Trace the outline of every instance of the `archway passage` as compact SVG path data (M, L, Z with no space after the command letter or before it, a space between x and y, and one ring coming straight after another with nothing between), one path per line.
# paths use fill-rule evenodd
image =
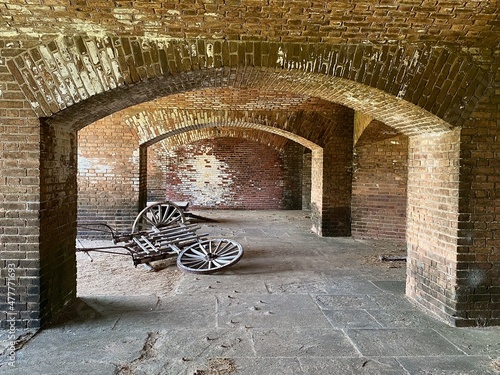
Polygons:
M143 161L142 167L136 166L137 170L144 171L148 168L148 151L157 142L176 146L192 142L203 135L209 136L221 131L242 135L246 132L245 138L251 138L250 133L263 141L265 134L284 136L297 140L304 139L303 143L314 151L311 153L313 186L311 199L322 205L314 207L318 215L313 215L313 225L317 233L328 235L327 231L335 227L325 214L331 212L333 217L344 219L336 222L345 224L348 230L338 225L333 234L348 235L351 223L351 177L353 138L356 130L353 112L329 101L306 95L271 90L271 95L267 87L259 90L244 88L204 88L198 91L182 92L126 109L116 114L123 129L133 129L139 150L139 165ZM373 121L363 128L356 144L358 148L366 145L385 141L385 138L397 135L403 139L418 137L427 126L420 122L410 123L415 126L409 130L403 126L408 136L380 122ZM419 217L433 217L443 211L456 209L456 201L450 201L444 206L429 207L424 211L419 211ZM437 120L432 137L439 143L444 139L445 144L450 144L448 138L452 132L443 127L443 123ZM449 220L424 229L432 236L433 229L453 231L453 221ZM267 98L265 103L282 108L275 102L287 100L285 110L266 110L257 98ZM412 150L407 146L400 156L402 161L408 156L419 160L418 147ZM323 203L337 197L344 197L346 204L333 206ZM456 164L443 166L443 175L454 172ZM411 204L420 207L425 198L420 196ZM448 186L441 184L439 188L453 190L457 186L452 183ZM143 178L139 178L138 193L145 190L142 184ZM421 230L416 224L416 242L418 243ZM419 187L420 174L414 173L415 183ZM347 159L342 159L338 153L342 151ZM408 205L410 220L412 206ZM343 173L343 179L334 173ZM291 90L297 86L292 81ZM219 108L212 108L215 101ZM406 192L401 198L407 200ZM365 216L358 223L369 218ZM386 159L394 155L386 154ZM393 166L393 158L388 163ZM407 170L405 178L410 178ZM404 234L414 234L403 230ZM380 166L374 166L380 172Z
M140 163L127 172L129 181L133 181L133 186L119 198L125 203L127 194L139 194L139 206L143 206L146 202L148 159L148 148L160 141L165 145L182 145L204 134L216 136L222 131L232 137L243 137L283 148L286 142L298 143L312 151L315 170L312 187L313 227L315 232L324 235L349 235L349 220L350 166L352 155L352 110L318 98L276 91L223 88L208 90L204 89L199 93L180 94L149 102L123 110L102 120L96 128L90 127L81 131L81 145L95 145L95 155L105 157L91 170L81 170L83 174L93 175L95 169L107 164L105 145L111 141L114 158L110 163L116 163L121 154L123 159L120 163L126 163L130 160ZM131 132L137 148L140 143L140 151L131 154L126 144L123 148L119 134ZM114 172L103 170L99 181L115 191L128 188L122 184L113 188L111 178ZM137 208L132 198L120 211L133 215ZM87 146L83 160L92 159L92 150ZM103 212L114 200L96 205ZM214 110L212 101L206 98L216 98L221 110ZM323 165L323 155L330 155L331 163ZM99 130L105 134L99 139L92 138ZM284 108L279 110L268 110L265 106L281 108L286 101ZM134 168L139 171L139 177L133 173ZM334 194L324 194L325 189ZM295 146L286 146L290 150ZM110 207L111 212L117 210Z
M352 215L352 235L356 238L370 238L400 240L404 241L406 237L406 219L408 172L408 137L378 121L368 118L364 127L360 122L359 112L355 118L355 133L351 211ZM362 132L356 138L358 128Z
M39 262L40 274L32 279L23 275L33 288L25 292L32 305L24 307L24 322L35 325L48 320L74 297L74 260L71 254L74 246L76 207L76 131L117 111L162 97L175 98L179 94L227 87L247 92L285 92L305 98L311 97L348 108L347 118L353 119L353 110L362 112L409 137L407 239L409 246L408 295L442 317L455 324L475 324L480 319L492 324L498 323L498 310L493 303L472 302L469 297L479 292L482 300L494 301L498 296L498 265L490 214L497 208L495 189L495 150L491 143L499 133L491 71L479 68L470 56L452 48L384 46L302 44L265 42L181 41L142 43L142 39L109 39L69 37L17 51L6 61L9 77L27 120L22 124L32 133L23 164L35 178L23 174L23 183L10 195L19 197L10 212L30 221L19 220L30 234L29 244L35 244L32 259ZM317 232L322 233L323 228L334 228L336 233L348 231L350 208L349 164L352 157L352 121L337 126L333 137L323 137L327 122L317 113L314 121L308 121L304 110L297 111L292 122L286 112L276 108L258 110L217 108L218 102L208 109L173 109L182 127L169 129L182 133L185 126L205 126L210 123L248 123L268 126L302 124L291 132L306 138L316 136L322 151L312 155L311 161L322 174L313 174L319 188L311 198L322 203L313 208L322 219ZM7 242L20 260L28 249L26 237L16 231ZM166 134L155 121L143 129L151 134L139 137L141 144ZM323 220L325 212L344 219L335 223ZM326 171L338 173L335 177L325 181ZM40 128L35 117L45 117ZM336 196L333 203L322 198ZM11 119L11 111L1 115ZM484 130L477 136L475 128ZM489 152L478 154L484 147Z

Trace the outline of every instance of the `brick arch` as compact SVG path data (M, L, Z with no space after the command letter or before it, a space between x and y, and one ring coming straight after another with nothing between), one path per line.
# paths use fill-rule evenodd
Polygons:
M392 128L381 122L376 120L372 120L366 127L361 134L356 143L357 147L363 145L367 143L371 143L380 141L398 136L400 134Z
M57 265L67 274L74 272L73 261L69 256L65 264L58 264L61 254L74 250L75 227L68 214L76 211L76 190L71 176L76 176L76 166L74 160L74 131L117 110L160 97L205 88L227 87L276 89L319 98L341 104L362 112L407 135L415 135L415 156L423 159L439 146L455 146L460 143L458 130L447 131L460 124L474 108L490 78L463 56L445 48L424 49L433 57L422 65L412 65L417 75L412 75L393 59L394 53L387 53L387 60L377 66L376 59L367 60L364 47L346 46L339 49L353 49L354 53L345 58L336 52L332 54L331 65L318 58L319 65L309 64L303 65L293 57L284 54L278 66L273 66L273 56L280 56L279 44L256 44L262 49L276 48L277 53L266 50L267 56L259 52L260 62L255 61L254 50L237 48L232 51L233 46L250 47L242 41L232 45L219 42L227 48L230 64L223 64L213 56L213 63L195 65L186 54L180 60L175 53L163 68L159 57L159 65L150 65L140 46L123 64L120 53L108 60L103 53L95 54L87 52L85 63L75 62L74 57L86 55L75 53L63 56L59 63L47 64L44 59L55 58L60 51L57 44L49 45L50 57L38 47L9 60L8 67L39 117L45 117L42 122L42 144L40 169L51 186L42 185L40 195L40 252L44 261L41 267L43 273ZM414 207L412 249L413 265L420 259L419 247L443 228L444 234L450 243L436 245L431 251L438 255L443 248L455 250L456 222L454 217L436 229L425 222L427 217L432 218L434 213L456 213L457 202L453 201L447 206L436 205L428 197L443 187L436 184L420 197L415 194L412 203ZM50 289L49 279L42 275L41 280L43 320L50 317L50 309L57 311L74 293L74 285L66 285L60 290ZM453 173L453 180L446 187L458 197L458 163L448 163L441 176L450 176L448 169ZM414 190L433 179L432 168L422 164L420 169L415 169L413 176L422 176L420 182L417 178ZM427 286L418 284L419 268L415 266L408 285L413 294ZM127 67L131 79L120 81L108 81L109 75ZM86 68L88 80L80 85L74 74L83 76ZM429 133L441 133L429 140L420 138L418 134ZM366 71L379 77L372 82L366 79ZM455 300L436 305L451 307ZM452 158L457 161L459 157L456 146ZM304 50L297 44L297 57ZM326 206L322 205L316 209L321 213ZM409 83L405 92L401 82ZM114 47L110 45L109 53L115 54ZM70 71L70 60L74 65L75 71ZM101 59L108 61L110 71ZM420 206L421 202L429 202L428 206ZM375 67L370 68L370 61L374 61ZM452 73L455 68L462 73ZM148 57L154 61L154 53ZM358 49L361 57L356 59ZM324 47L330 51L335 47ZM89 87L94 84L103 87Z
M131 106L158 98L208 87L264 88L271 92L273 87L278 88L277 93L286 91L333 102L365 113L408 135L427 133L440 133L450 130L452 126L436 116L410 103L390 95L380 90L371 88L346 79L296 71L279 71L267 69L247 68L239 68L235 70L223 68L204 71L189 72L173 76L160 77L130 86L121 88L95 96L57 113L44 121L51 124L63 124L73 130L77 130L111 113ZM240 81L231 82L233 75L239 77ZM280 109L273 109L274 113Z
M61 116L74 118L79 124L88 124L109 113L153 98L204 87L279 87L288 91L318 96L364 112L381 121L409 134L448 129L462 124L475 107L491 80L490 76L475 65L469 56L450 47L431 47L423 45L330 45L318 43L283 43L260 41L184 40L150 40L143 38L103 38L74 36L56 39L28 50L9 60L7 64L39 117ZM84 110L87 105L92 105L94 114Z
M182 129L182 132L163 136L154 143L147 143L147 147L160 142L164 148L173 149L180 146L198 141L223 137L228 138L240 138L256 142L270 147L278 151L283 151L291 140L305 147L315 149L319 147L308 141L282 131L277 131L273 128L268 129L257 127L252 124L243 124L249 127L234 124L233 126L224 124L218 125L207 124L204 128L191 129L188 127Z
M149 166L148 149L153 145L160 144L167 148L171 147L175 148L181 145L185 145L200 140L217 138L222 137L243 138L247 140L251 140L271 147L280 152L288 149L288 151L295 149L297 144L302 146L311 150L316 159L322 158L323 148L307 139L306 139L288 131L272 126L256 123L224 121L216 122L205 117L206 123L190 125L182 124L173 130L167 131L156 137L145 142L140 146L139 175L139 207L145 207L148 197L148 164ZM313 191L320 190L320 185L318 181L314 181L311 187ZM322 194L318 194L317 200L321 198ZM167 122L161 122L162 125ZM132 124L128 121L129 126Z
M239 128L248 130L252 130L261 134L269 133L281 136L294 141L312 150L316 150L322 148L314 140L308 139L312 136L308 134L301 135L300 128L303 122L298 122L293 132L283 126L289 124L288 120L295 120L296 116L293 113L289 114L284 114L284 120L282 124L279 121L271 122L271 114L269 113L254 117L249 117L244 113L238 112L234 112L227 116L227 113L212 112L206 111L182 113L174 110L174 115L180 115L179 122L175 121L171 121L166 117L162 117L162 121L152 121L159 119L155 117L150 117L153 113L142 113L145 115L140 117L132 116L125 120L126 124L130 127L136 129L139 134L139 142L144 146L148 146L152 144L174 136L182 138L184 133L206 129L227 128ZM335 127L331 126L331 132L334 133ZM144 132L143 130L149 130L149 133ZM189 117L186 115L194 115ZM277 120L275 116L273 120ZM305 135L309 136L307 139Z

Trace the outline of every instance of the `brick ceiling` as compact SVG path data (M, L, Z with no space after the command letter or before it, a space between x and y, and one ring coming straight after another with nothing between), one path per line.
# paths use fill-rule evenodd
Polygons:
M39 117L46 117L58 113L81 126L128 106L165 96L169 96L169 105L184 109L188 103L219 108L233 108L236 99L239 109L255 108L264 100L269 108L286 109L286 103L318 100L316 105L326 112L333 102L364 112L407 133L427 131L430 121L425 110L445 121L432 120L440 130L461 124L477 103L497 72L500 59L500 27L498 0L375 0L367 1L183 0L171 1L149 0L0 0L0 66L6 64ZM200 101L206 93L200 88L234 86L233 74L246 90L225 98L219 89L207 104ZM261 67L276 69L271 62L279 62L281 48L288 54L280 69L294 68L270 89L271 70L264 71ZM297 63L314 61L331 61L331 76L341 79L328 81L324 76L304 74L300 71L318 73L324 67L319 63L310 68ZM207 72L195 70L208 66L227 70L213 73L213 81L206 83ZM110 94L106 102L100 95L115 88L122 88L121 100ZM89 111L75 105L84 102L91 106L99 102L99 110ZM173 73L191 71L188 75L177 77ZM346 82L357 82L360 86L346 87ZM281 87L281 99L276 96L277 87ZM375 107L383 114L368 112ZM410 132L405 122L414 124ZM144 87L137 83L150 80ZM408 116L409 111L421 120ZM417 106L424 110L416 114Z
M120 1L98 0L0 0L0 39L27 40L50 39L57 35L73 35L82 34L98 36L112 35L157 38L203 38L234 40L259 40L287 42L336 43L390 43L403 42L412 43L453 44L468 48L496 48L500 43L500 22L498 18L498 0L439 0L429 1L425 0L331 1L219 0L160 1L142 0Z

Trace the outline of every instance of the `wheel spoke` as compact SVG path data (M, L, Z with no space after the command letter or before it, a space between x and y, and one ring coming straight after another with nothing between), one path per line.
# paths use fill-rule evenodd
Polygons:
M204 258L206 255L205 253L199 252L200 251L193 249L195 248L191 248L190 251L193 253L198 255L199 256Z
M156 210L154 209L151 210L152 222L156 223L160 222L160 219L161 209L159 206Z
M171 219L172 217L176 212L177 211L173 210L170 212L170 207L168 207L168 208L165 212L165 213L164 217L162 221L165 223L168 223L175 220Z
M191 268L195 268L198 269L203 267L203 265L207 262L201 261L197 262L194 262L185 264L187 265Z
M154 219L154 215L151 219L147 214L145 217L144 215L144 220L147 224L148 223L152 226L154 226L156 223L157 222L152 219Z
M204 252L205 255L207 255L211 252L207 252L206 248L204 247L202 243L200 243L198 244L200 249Z
M222 260L218 258L217 260L213 260L213 263L217 265L218 268L219 266L219 268L224 266L225 265L226 265L231 262L229 261L220 261Z
M224 253L225 249L231 244L226 243L222 241L220 241L217 246L215 252L214 250L214 254L215 254L219 255Z
M185 253L184 256L188 258L195 259L204 259L205 257L201 255L195 254Z
M223 257L217 257L217 261L223 261L228 262L232 261L235 257L233 256L227 256Z
M220 255L224 255L230 253L234 250L236 250L237 252L238 248L234 245L232 244L228 244L217 254Z
M151 229L152 228L164 226L174 222L184 222L185 220L182 210L174 204L170 202L164 202L162 203L158 203L147 207L140 212L133 223L132 232Z

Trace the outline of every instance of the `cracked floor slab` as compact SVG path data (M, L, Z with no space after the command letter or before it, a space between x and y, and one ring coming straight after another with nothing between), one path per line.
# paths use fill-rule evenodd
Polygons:
M80 295L71 312L56 324L39 332L16 353L15 367L6 366L0 357L0 373L8 375L51 375L84 374L115 375L206 375L304 374L457 375L500 375L500 327L456 328L450 327L410 302L404 295L405 267L391 267L378 261L378 254L399 250L393 243L354 240L350 238L320 238L309 232L310 220L300 211L266 212L228 211L203 214L218 219L218 223L202 224L202 231L216 237L217 233L224 233L245 244L245 254L239 263L222 273L211 275L182 274L168 266L151 274L142 269L119 272L99 268L113 262L90 263L85 259L78 267L97 267L100 272L78 272L83 277L100 278L93 280L78 280L85 293ZM5 340L6 332L0 332L0 339Z

